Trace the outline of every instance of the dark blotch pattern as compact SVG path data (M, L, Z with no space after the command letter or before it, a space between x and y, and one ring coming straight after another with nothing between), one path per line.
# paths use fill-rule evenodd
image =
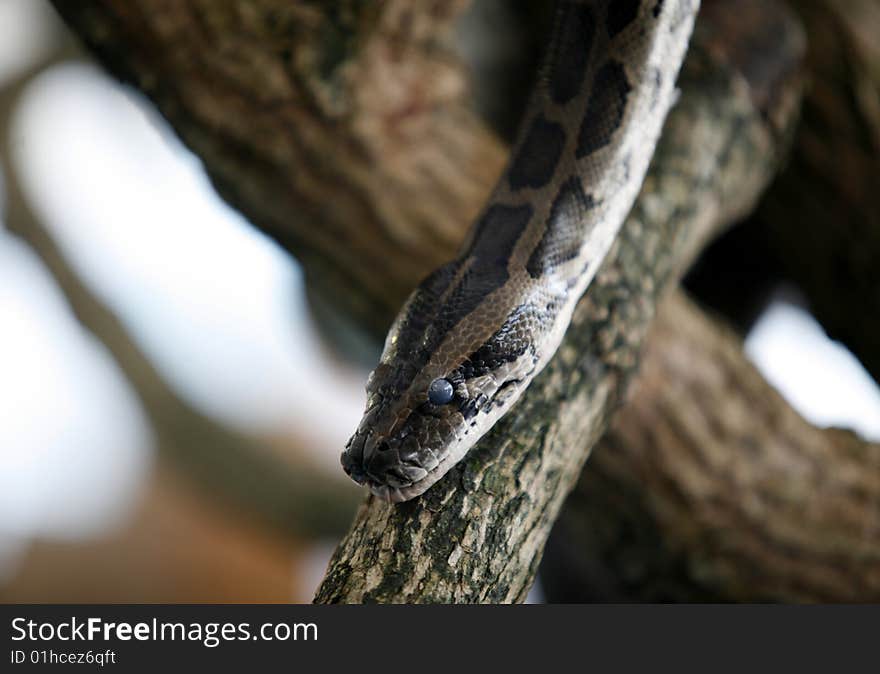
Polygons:
M552 179L558 164L564 146L566 135L561 125L548 120L542 114L534 119L509 171L509 184L514 191L525 187L538 188L543 187Z
M507 264L513 249L532 217L533 209L528 205L515 207L497 204L489 208L476 226L473 242L465 255L439 268L422 282L409 306L398 333L397 352L403 356L396 359L397 368L379 392L382 396L391 398L408 387L418 372L425 366L432 354L450 331L479 305L486 295L504 284L508 277ZM458 275L469 257L476 258L465 273Z
M503 263L506 278L506 264L517 242L525 230L533 214L533 209L531 205L512 206L501 204L493 204L487 210L477 225L475 234L467 255L479 258L480 262L484 263L489 260L496 260Z
M655 19L659 17L662 11L663 4L664 0L656 0L656 1L652 9L652 14Z
M426 363L430 353L421 349L425 331L434 319L442 296L446 293L462 265L461 260L455 260L438 268L420 284L409 306L398 333L397 352L404 354L418 354L417 357L397 360L405 365L399 368L392 379L385 381L381 394L392 397L408 386L413 376Z
M579 159L609 144L611 138L622 122L625 110L627 97L631 89L622 64L612 60L607 63L597 72L590 98L579 133L576 155Z
M529 258L526 267L530 275L536 279L545 274L550 273L559 266L577 257L585 234L587 211L594 208L596 204L592 196L585 193L579 177L571 177L561 188L551 208L543 236Z
M551 96L554 102L561 105L567 103L581 91L596 31L596 20L592 9L587 5L568 2L563 2L557 17L557 42L549 61L548 72Z
M488 397L480 392L475 398L464 401L460 406L459 410L466 422L469 421L484 407L486 402L488 402Z
M436 317L429 329L428 344L431 352L440 344L449 331L476 308L488 294L502 286L508 279L508 263L514 247L526 228L533 214L533 209L530 205L514 206L495 204L489 208L478 224L468 255L476 259L440 307Z
M540 332L541 326L546 326L547 316L532 304L524 304L514 310L497 332L463 362L458 371L465 380L484 375L506 363L513 362L528 352L534 353L533 337Z
M636 19L640 4L640 0L614 0L609 3L608 12L606 18L606 26L609 36L613 37L623 30Z

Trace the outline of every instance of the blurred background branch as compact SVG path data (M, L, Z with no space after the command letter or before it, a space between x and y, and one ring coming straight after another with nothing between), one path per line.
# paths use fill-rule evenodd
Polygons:
M800 0L793 4L807 32L806 64L809 81L790 161L749 219L710 249L688 285L702 300L724 314L745 333L782 283L793 287L830 336L846 345L877 381L880 377L880 325L880 272L876 263L880 250L880 197L876 177L880 168L880 51L875 37L880 29L880 3L871 0L840 3L827 0Z
M293 541L336 536L348 525L359 494L338 474L330 475L303 452L298 438L265 438L243 432L199 411L174 391L139 346L118 316L85 285L33 207L20 181L13 147L12 120L23 92L40 75L56 65L83 58L69 39L62 39L47 53L0 87L0 164L3 180L3 220L7 230L29 246L50 274L78 322L106 349L136 395L148 419L158 453L163 460L138 519L126 530L112 536L100 546L55 546L43 544L31 556L34 562L12 588L0 591L5 600L118 600L121 589L112 582L125 584L125 599L175 598L193 601L212 601L237 595L231 587L218 597L215 592L237 573L254 573L253 555L235 549L244 529L272 532L251 537L254 547L266 546L265 539L278 538L269 557L281 555L283 572L264 564L265 582L249 582L252 599L274 600L290 597L294 584L289 575ZM139 539L168 531L168 517L175 519L174 530L188 529L188 536L165 561L172 576L175 559L182 569L201 564L203 571L190 577L186 589L162 585L161 575L148 568L142 569L146 582L134 582L133 576L115 577L122 571L106 561L125 556L134 571L148 559L156 560L155 541ZM82 569L74 588L47 580L40 565L54 558L66 558L71 569ZM199 543L220 554L233 568L209 573L198 550ZM203 496L193 498L180 480L181 473ZM92 574L84 569L90 566L104 571Z
M880 169L880 47L876 38L880 29L880 2L862 0L846 3L811 0L795 3L809 35L808 65L811 76L811 88L804 105L802 122L790 164L760 207L751 226L759 229L770 255L784 277L800 289L807 304L832 338L840 340L858 357L876 381L880 381L880 271L880 192L876 178Z
M862 602L880 599L880 444L866 442L848 430L816 428L804 421L743 356L740 338L703 314L679 293L665 300L651 329L633 393L596 449L574 492L570 496L550 538L540 574L550 602L710 601L769 602Z
M350 2L328 4L274 0L244 3L221 3L192 0L176 3L75 0L54 3L57 10L111 72L145 92L192 150L201 157L219 193L253 223L297 255L317 301L324 300L380 340L404 298L425 273L450 257L500 171L505 151L467 103L464 68L443 39L463 1L420 4L397 0L376 5Z
M159 374L112 311L94 296L78 277L29 204L18 180L9 143L11 114L20 93L38 71L30 73L0 91L0 158L4 177L5 221L8 230L25 241L38 256L57 283L78 321L106 347L138 396L155 432L158 451L171 456L204 487L249 510L262 519L292 532L323 535L337 533L349 519L355 504L355 492L341 488L342 479L324 475L303 457L285 461L264 441L233 429L200 413L178 396ZM53 61L57 62L70 56L61 51ZM290 450L297 452L292 441Z

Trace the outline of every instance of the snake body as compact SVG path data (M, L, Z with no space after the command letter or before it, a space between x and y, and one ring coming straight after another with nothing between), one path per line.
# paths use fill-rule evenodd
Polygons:
M666 116L676 97L675 80L684 57L699 0L566 0L560 3L547 55L507 167L456 258L436 270L413 291L390 330L380 361L367 382L367 411L341 457L345 472L381 498L398 503L420 495L442 477L510 408L557 350L574 308L603 261L640 188Z

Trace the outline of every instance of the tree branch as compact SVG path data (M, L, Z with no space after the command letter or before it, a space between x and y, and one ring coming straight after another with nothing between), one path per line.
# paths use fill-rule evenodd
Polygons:
M809 35L806 67L809 83L791 155L784 170L762 199L755 214L713 246L688 279L688 286L698 298L734 321L744 333L782 283L796 286L809 308L832 338L840 340L856 355L875 379L880 382L880 323L880 269L876 263L880 252L880 192L876 188L880 165L880 50L875 36L880 32L880 4L873 0L853 0L844 4L833 0L799 0L793 3Z
M880 444L864 442L848 431L816 429L797 415L744 357L740 338L708 319L680 293L664 302L652 327L633 395L599 445L559 518L547 546L541 576L548 601L616 601L872 602L880 600Z
M795 4L808 32L810 46L807 61L811 81L791 161L762 204L755 223L783 273L803 291L813 313L830 335L846 344L880 383L880 265L880 192L877 188L880 171L880 52L876 37L880 31L880 4L870 1L800 0Z

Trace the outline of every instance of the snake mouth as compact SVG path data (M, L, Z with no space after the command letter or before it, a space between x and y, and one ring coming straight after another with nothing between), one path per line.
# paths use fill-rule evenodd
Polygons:
M438 458L431 452L430 470L426 466L401 461L394 450L374 451L366 455L363 452L363 439L354 437L340 457L344 471L357 483L369 489L374 496L389 503L399 503L410 500L423 494L437 482L462 458L469 448L465 443L457 442Z
M344 471L357 483L368 488L373 495L386 502L397 503L409 500L423 493L443 475L434 476L435 470L427 471L421 467L389 463L382 466L383 461L359 460L349 451L344 451L341 456L341 461ZM384 458L386 452L372 455ZM405 474L419 475L417 480Z
M412 499L424 493L433 483L433 481L422 487L417 482L405 487L393 487L389 485L372 481L367 481L364 484L374 496L389 503L401 503Z
M392 485L385 481L361 471L351 468L348 461L349 455L343 451L342 458L343 469L356 483L367 488L373 495L382 500L391 503L399 503L415 497L427 490L433 482L424 486L419 485L424 480L402 484Z
M405 485L392 485L386 482L378 481L367 477L361 484L369 489L374 496L389 503L401 503L412 499L424 493L445 475L448 469L441 469L439 465L438 468L428 473L425 477Z

